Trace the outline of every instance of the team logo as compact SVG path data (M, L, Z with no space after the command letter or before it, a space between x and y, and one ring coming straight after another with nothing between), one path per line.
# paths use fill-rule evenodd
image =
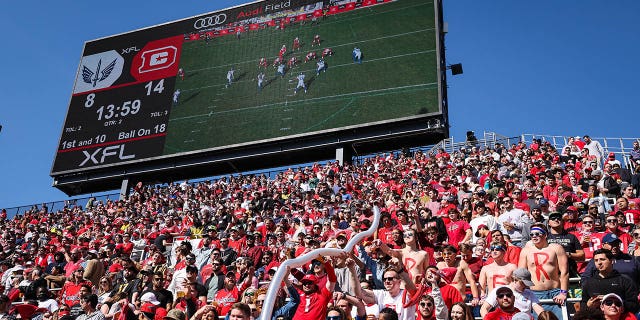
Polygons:
M222 13L220 14L214 15L202 18L197 19L194 24L194 28L197 29L201 29L216 26L222 24L226 21L227 17L226 14Z
M142 52L141 56L142 60L142 63L138 70L140 74L141 73L149 72L168 68L175 63L178 49L174 46L167 46L158 48Z
M74 89L74 93L84 92L109 87L119 78L122 73L124 63L124 59L114 50L108 51L83 57L81 63L81 68L79 68L79 72Z
M99 60L95 71L93 71L86 66L83 66L82 76L85 83L93 84L91 85L95 88L98 82L107 79L115 67L117 59L115 59L105 67L101 69L102 64L102 60Z

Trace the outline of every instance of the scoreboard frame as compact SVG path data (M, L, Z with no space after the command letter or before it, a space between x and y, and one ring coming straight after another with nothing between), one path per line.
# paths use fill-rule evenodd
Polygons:
M154 26L88 41L84 44L71 99L50 174L54 180L53 186L70 195L109 190L120 187L121 181L127 179L159 182L235 172L240 172L334 158L338 147L349 150L348 154L357 155L434 143L448 136L448 116L442 12L442 0L434 0L435 65L437 80L437 110L426 113L335 127L314 131L248 141L182 152L158 154L157 150L165 147L166 130L171 116L171 96L176 85L180 60L180 44L188 34L202 35L206 31L226 29L232 36L239 20L234 18L252 19L263 17L269 12L275 17L273 21L283 21L292 6L297 8L310 7L322 2L323 14L314 16L314 12L303 12L307 20L325 17L332 10L356 10L365 5L375 5L404 0L345 0L341 1L319 0L263 0L240 5ZM84 166L71 168L67 163L73 161ZM111 132L105 131L108 127L106 119L115 129ZM95 117L87 125L87 113ZM210 28L199 28L206 22ZM146 96L140 98L140 92L146 92ZM70 154L77 158L62 158ZM152 66L150 61L160 62ZM134 158L133 153L143 156ZM153 106L150 113L147 105Z

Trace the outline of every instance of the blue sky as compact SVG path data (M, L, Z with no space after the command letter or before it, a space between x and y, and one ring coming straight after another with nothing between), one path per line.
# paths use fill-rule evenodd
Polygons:
M638 137L640 89L637 78L640 73L640 24L636 21L640 13L640 1L631 0L611 1L498 1L444 0L444 16L450 27L446 42L448 63L463 63L464 75L449 78L449 114L452 136L461 141L466 131L493 131L510 137L524 133L563 135L590 135L594 137ZM85 41L237 5L243 1L198 0L168 1L133 1L113 0L106 2L76 1L41 1L25 0L5 5L0 13L0 30L5 30L0 60L3 75L0 79L0 123L3 127L0 137L0 208L67 199L64 194L51 186L50 169L67 108L82 48Z

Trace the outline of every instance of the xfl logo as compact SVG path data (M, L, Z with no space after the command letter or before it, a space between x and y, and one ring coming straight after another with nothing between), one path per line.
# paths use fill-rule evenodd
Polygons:
M142 63L138 70L140 74L141 73L149 72L168 68L172 66L176 61L177 54L178 50L175 46L165 46L167 47L158 48L142 52L141 56L142 60Z

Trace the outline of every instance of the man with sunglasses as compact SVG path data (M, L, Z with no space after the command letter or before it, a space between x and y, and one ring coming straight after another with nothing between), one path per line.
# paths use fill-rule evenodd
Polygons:
M411 320L415 319L415 314L416 310L415 306L405 307L404 292L406 289L408 292L407 296L412 296L416 293L417 289L413 281L409 275L404 269L398 270L393 267L389 267L384 273L383 278L385 289L369 290L362 290L358 281L354 287L356 296L361 297L365 304L377 304L382 312L382 308L391 308L397 312L399 320ZM404 282L405 288L401 289L401 282Z
M403 234L403 239L405 247L401 249L391 249L384 243L378 239L373 241L374 245L379 247L384 253L396 258L400 260L408 271L409 275L415 280L416 276L424 274L425 270L429 263L429 258L426 251L419 249L416 235L418 233L412 229L407 229Z
M507 285L510 280L512 272L517 269L517 266L504 260L506 249L505 245L498 243L493 243L490 247L490 255L493 260L493 262L482 267L478 281L480 286L481 296L484 297L496 287L502 285Z
M568 258L566 253L562 246L547 241L547 228L542 224L534 224L531 228L530 236L531 241L522 249L518 265L521 268L527 268L532 275L534 284L531 288L535 295L540 299L553 299L556 304L546 304L544 309L552 312L560 319L562 316L560 305L564 304L567 297L567 293L569 281L568 262Z
M605 320L635 319L637 316L627 311L624 305L622 298L617 295L613 293L609 293L603 297L603 301L600 307Z
M624 302L624 307L629 311L635 313L640 309L637 298L638 296L638 290L634 281L614 268L614 255L609 249L600 249L595 251L593 261L597 270L596 274L582 282L582 295L581 308L598 309L606 299L604 298L610 294L614 294L620 297L620 302Z
M153 293L156 298L160 303L159 306L169 310L173 304L173 295L170 291L165 288L165 280L163 272L156 272L152 274L152 289L142 293L142 295L148 292Z
M448 308L445 304L442 296L439 289L439 278L433 277L429 279L425 279L427 283L431 286L431 293L427 293L423 294L419 303L418 304L417 310L420 315L421 320L436 320L447 319L448 315Z
M558 212L552 212L549 216L548 224L549 228L549 233L547 236L548 243L555 243L561 245L565 251L568 258L568 264L570 272L570 276L578 276L577 266L577 262L584 261L585 254L578 239L574 234L570 233L565 230L565 221L562 214Z
M633 241L632 236L622 230L619 226L619 222L616 216L615 217L615 212L611 211L611 215L606 216L605 223L605 233L609 233L615 235L619 239L622 244L621 248L622 252L628 252L629 246Z
M494 311L488 313L484 316L484 320L497 320L510 319L517 313L521 311L515 307L515 296L511 288L507 287L501 287L496 290L497 305Z

